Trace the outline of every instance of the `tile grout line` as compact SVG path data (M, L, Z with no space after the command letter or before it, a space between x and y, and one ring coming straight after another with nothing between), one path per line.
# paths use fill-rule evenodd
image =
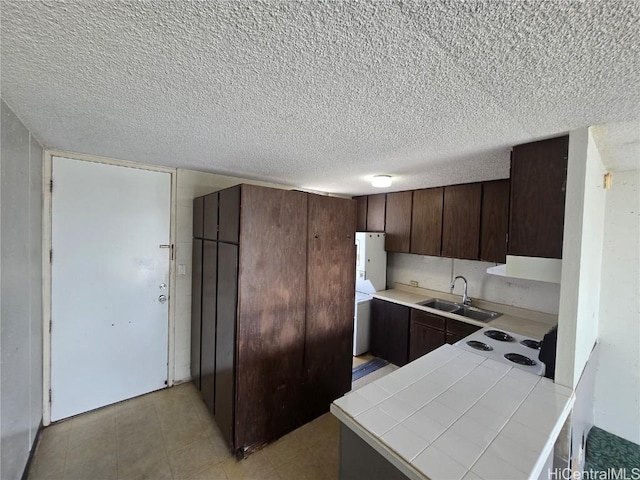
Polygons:
M483 455L491 446L495 441L503 430L504 430L504 426L508 423L522 405L527 399L537 384L539 383L540 379L538 379L533 385L527 394L523 399L517 406L513 412L509 417L506 422L498 431L498 433L491 441L482 451L478 457L473 463L469 469L469 471L472 471L473 465L474 467ZM509 465L518 470L520 469L507 460L502 459ZM501 379L502 378L507 375L505 374ZM510 369L507 373L511 371Z
M410 459L408 463L412 464L413 460L416 458L431 446L433 446L435 442L447 432L451 426L466 414L472 408L503 378L510 372L512 368L509 368L499 377L492 383L490 388L472 404L459 415L445 430L435 437L433 441L429 443L415 455ZM440 394L421 407L422 408L427 405L434 401L436 401L438 397L450 390L453 386L469 375L473 370L483 364L487 360L485 359L480 363L475 365L473 369L468 372L455 382L449 386ZM451 460L458 464L467 469L467 472L471 471L471 467L468 468L463 465L457 460L453 458L445 452L441 452ZM473 466L482 455L489 447L493 441L493 439L488 446L483 449L480 455L472 465ZM382 440L382 435L378 437L388 448L393 450L387 443ZM444 365L455 359L461 355L456 355L456 356L447 361ZM403 421L405 420L410 417L406 417ZM401 425L400 421L397 425ZM437 424L440 423L435 420ZM498 430L498 434L499 432L502 430ZM419 408L416 412L420 410Z

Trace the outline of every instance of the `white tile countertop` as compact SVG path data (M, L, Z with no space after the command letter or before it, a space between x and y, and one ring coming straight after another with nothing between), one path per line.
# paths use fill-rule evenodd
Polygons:
M443 346L384 377L338 399L331 406L331 412L342 422L409 478L416 479L537 479L541 472L575 400L572 391L549 380L450 345Z
M539 340L543 338L544 334L553 326L557 324L557 315L553 315L491 302L479 299L473 299L473 306L488 310L500 312L502 315L489 322L482 322L458 315L419 305L418 302L435 298L461 303L461 296L452 294L403 285L396 283L393 289L375 292L372 297L430 312L434 314L483 327L491 326L491 327L515 333Z

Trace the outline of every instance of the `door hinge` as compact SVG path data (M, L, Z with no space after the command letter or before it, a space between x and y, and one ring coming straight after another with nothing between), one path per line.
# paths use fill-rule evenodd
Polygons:
M50 180L49 185L51 194L53 191L53 180Z
M49 398L49 403L51 403L52 399L52 391L50 388L48 392Z
M53 257L52 249L50 249L50 263L52 263L52 255Z
M52 331L52 320L50 320L49 325L49 333L53 332Z

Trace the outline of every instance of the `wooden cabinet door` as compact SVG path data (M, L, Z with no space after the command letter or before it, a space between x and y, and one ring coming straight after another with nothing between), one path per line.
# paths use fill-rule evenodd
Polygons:
M446 322L446 328L448 334L457 335L462 338L467 336L482 328L476 325L464 322L451 319L448 318Z
M388 337L390 328L390 324L387 318L388 314L387 305L389 303L375 298L371 300L370 325L370 353L374 356L388 360L390 348L389 347Z
M445 343L446 318L416 309L411 309L411 316L409 356L409 361L412 361L441 346Z
M410 308L405 306L373 298L371 308L371 353L376 356L384 359L398 366L403 366L408 362L409 336L409 324Z
M356 202L356 231L367 231L367 204L368 196L361 196L359 197L353 197Z
M199 391L201 388L201 352L202 302L202 274L203 240L198 238L194 238L192 244L192 284L191 307L191 353L190 351L191 374L194 384Z
M442 256L463 259L478 259L480 239L480 221L482 188L480 183L446 186L444 192L443 234L442 243Z
M435 256L441 256L444 191L443 187L437 188L415 190L413 193L413 201L411 225L411 238L410 253Z
M308 198L307 271L307 294L306 305L304 398L303 403L306 407L305 421L310 420L328 411L332 401L342 396L351 389L355 275L355 249L354 245L356 202L352 200L309 194Z
M386 198L386 194L377 194L375 195L371 195L367 197L367 220L366 231L375 232L385 232L385 220Z
M446 343L452 345L463 339L466 336L448 332L446 334Z
M215 410L215 392L216 358L217 298L217 242L209 240L204 240L202 250L202 299L201 346L200 360L201 370L201 393L206 405L212 414Z
M203 238L210 240L216 240L218 237L218 192L213 193L203 197L203 212L202 234Z
M565 136L517 146L512 151L510 210L508 253L514 255L551 258L562 258L562 254L568 150L569 137Z
M432 328L422 323L412 321L410 329L410 342L409 361L412 361L436 349L445 344L445 331Z
M386 201L385 228L385 251L408 253L410 248L411 230L411 220L412 192L410 191L391 193L387 194Z
M241 449L275 439L294 428L298 424L304 356L306 283L307 277L307 193L246 185L242 185L238 299L236 386L236 448ZM223 250L220 254L221 275ZM355 271L354 262L350 262L350 268Z
M236 344L237 281L238 267L238 246L226 243L218 243L218 262L217 305L216 311L217 327L215 338L215 405L214 414L216 422L224 438L228 445L235 447L234 430L235 408L235 376L236 366L235 362Z
M486 182L482 183L482 200L480 254L480 259L487 262L506 263L509 202L509 179Z
M238 185L218 192L219 196L218 237L220 241L235 243L239 242L240 201L241 188L246 186Z
M204 197L196 197L193 202L193 238L203 238L204 207Z

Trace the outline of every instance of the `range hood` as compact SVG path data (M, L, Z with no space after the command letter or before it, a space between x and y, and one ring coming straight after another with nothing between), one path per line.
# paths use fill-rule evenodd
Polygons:
M487 269L488 274L506 277L532 280L559 284L561 280L562 260L558 259L507 255L506 260L506 264L494 266Z

